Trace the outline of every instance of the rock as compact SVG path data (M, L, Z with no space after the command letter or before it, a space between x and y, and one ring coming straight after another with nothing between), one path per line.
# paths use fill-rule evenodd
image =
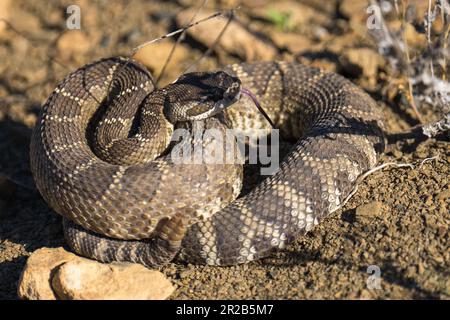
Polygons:
M393 150L393 155L398 159L402 157L403 156L403 152L397 149Z
M13 26L16 30L20 30L21 33L26 35L27 39L31 39L29 37L38 36L40 40L45 32L42 28L40 20L38 16L26 10L24 10L19 6L15 5L10 7L9 18L14 20L9 20Z
M429 207L429 206L433 205L434 201L432 196L430 195L428 195L425 201L425 205Z
M306 37L293 33L288 33L276 31L272 31L271 34L271 38L276 45L280 48L286 48L289 52L294 53L298 53L305 50L309 49L311 45L311 41Z
M275 270L271 270L269 271L268 271L267 275L269 279L274 280L276 279L279 273L279 271Z
M450 197L450 189L446 189L442 191L437 195L437 199L441 201L444 201Z
M361 289L360 297L358 297L362 300L369 300L374 299L374 292L372 291L366 290L368 289L363 289L362 291Z
M423 263L421 262L419 262L417 268L418 273L422 275L425 271L425 268Z
M175 289L160 271L150 270L141 265L135 264L103 264L98 262L85 259L78 259L73 261L66 263L57 270L51 284L53 288L61 299L86 300L84 299L108 300L113 299L126 300L130 299L137 300L147 299L148 300L165 299L170 296Z
M360 206L356 209L356 215L359 216L379 216L381 213L382 206L382 202L376 201L371 202Z
M141 48L133 57L151 70L154 77L159 76L163 66L171 51L174 43L167 41L161 41ZM182 62L188 57L189 53L185 46L178 44L170 60L161 83L163 85L169 81L173 81L183 72L185 67Z
M185 270L179 273L179 278L182 279L187 278L192 274L192 270Z
M32 254L28 259L19 281L18 292L18 296L23 299L36 300L53 300L57 299L50 285L51 277L54 269L64 263L78 258L75 254L70 253L61 248L41 248L32 253Z
M217 52L225 51L229 53L234 54L246 61L265 60L273 60L277 54L277 49L272 45L263 41L251 33L239 23L232 21L228 26L218 42L215 48ZM215 43L219 34L228 21L222 19L212 19L187 30L188 34L204 45L209 48ZM197 10L189 9L178 14L176 20L178 25L185 25ZM214 12L203 10L197 14L196 21L205 18Z
M1 1L0 2L0 34L7 28L7 24L3 21L1 20L3 19L7 21L9 21L10 15L11 1L9 0L3 0Z
M161 272L149 269L137 264L106 264L80 257L61 248L43 248L35 251L28 259L19 281L18 294L20 298L34 300L77 299L166 299L175 289Z
M349 19L355 17L357 17L362 20L363 18L367 16L366 9L368 6L368 1L366 0L342 0L339 6L339 10L342 15Z
M367 36L367 22L370 14L372 14L367 12L369 4L367 0L343 0L339 6L339 10L341 14L345 17L349 19L349 24L352 30L356 32L360 36Z
M89 50L91 46L91 42L87 36L83 32L79 30L71 30L66 32L57 40L57 47L59 56L62 60L67 61L77 57L80 57Z
M7 200L11 198L15 195L17 189L16 184L9 179L7 177L0 174L0 198Z
M360 73L362 73L364 77L376 79L378 71L378 67L382 66L384 62L382 58L376 52L371 49L367 48L358 48L356 49L349 49L344 52L342 62L343 66L346 70L348 72L355 76L359 76Z

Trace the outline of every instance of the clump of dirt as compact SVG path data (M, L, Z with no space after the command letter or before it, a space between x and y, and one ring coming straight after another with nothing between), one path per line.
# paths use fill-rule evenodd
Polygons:
M173 299L237 299L372 298L450 298L449 261L449 173L450 151L448 139L440 137L422 142L413 139L401 140L391 145L381 162L414 163L414 168L387 168L368 177L345 207L332 215L312 231L282 251L274 253L271 257L248 264L229 267L196 266L175 262L163 268L163 272L178 286ZM195 7L198 3L187 1L173 2L134 0L132 5L122 1L68 1L34 2L19 0L6 5L8 23L0 27L0 299L16 299L17 282L28 255L38 248L64 246L60 217L49 209L35 188L29 168L29 139L40 108L57 83L72 70L86 63L111 55L128 55L135 46L173 30L181 11ZM385 113L388 132L401 132L418 123L414 114L386 92L389 84L386 63L373 46L364 29L366 15L364 1L329 1L307 0L297 3L285 1L274 9L268 1L245 0L237 14L238 28L245 28L247 37L255 37L262 47L267 46L274 49L276 59L295 60L341 73L368 91L380 104ZM184 40L175 56L176 65L169 65L162 84L172 81L202 55L209 45L196 38L194 32ZM199 69L208 69L257 56L251 47L232 51L224 47L202 60ZM154 73L159 71L171 46L158 45L145 50L147 65ZM81 10L81 30L66 29L67 6L77 4ZM210 1L208 10L217 10L222 5L233 6L236 1ZM425 112L425 120L432 120L435 115ZM146 52L160 60L153 62ZM290 8L287 13L281 8Z

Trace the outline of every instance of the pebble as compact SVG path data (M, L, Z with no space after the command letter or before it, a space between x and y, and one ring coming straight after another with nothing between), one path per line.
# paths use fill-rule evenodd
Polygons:
M444 190L438 193L437 198L439 200L445 200L449 198L450 196L450 189L445 189L447 190Z
M381 213L382 206L382 202L378 201L372 201L372 202L365 204L359 206L356 210L356 215L359 216L379 216Z
M277 56L277 49L269 43L263 41L237 22L232 21L228 26L217 44L217 52L224 50L231 54L235 54L245 61L272 60ZM223 19L213 19L188 30L188 34L207 47L211 47L215 42L220 32L224 27L227 22ZM176 20L178 25L184 25L192 16L198 10L194 9L188 9L178 14ZM199 12L197 16L199 20L208 16L214 12L204 10Z
M368 48L358 48L356 49L349 49L344 52L342 62L345 69L349 72L355 75L362 73L365 77L370 78L375 78L377 75L379 66L382 66L383 62L382 58L378 54L378 53Z
M279 31L275 31L271 33L271 38L276 45L281 48L286 48L289 52L294 53L298 53L311 47L311 40L304 36L298 34L292 33L288 33Z
M82 300L88 299L103 300L117 299L122 300L147 300L166 299L176 290L171 283L160 271L148 269L139 264L123 263L116 263L106 264L80 257L61 248L42 248L35 251L28 259L19 281L18 295L21 299L38 300L55 300L59 299Z

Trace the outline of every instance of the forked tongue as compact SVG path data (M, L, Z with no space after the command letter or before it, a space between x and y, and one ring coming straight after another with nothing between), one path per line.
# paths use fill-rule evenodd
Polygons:
M257 99L257 98L251 91L247 89L242 87L240 92L246 95L251 98L251 99L257 108L274 129L275 129L275 125L274 124L261 106Z

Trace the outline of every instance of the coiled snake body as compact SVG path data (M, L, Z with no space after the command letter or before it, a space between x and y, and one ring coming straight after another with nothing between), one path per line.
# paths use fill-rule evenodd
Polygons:
M48 204L64 217L65 236L72 249L82 255L102 261L131 261L154 267L167 263L176 256L194 263L217 265L228 265L248 262L268 255L273 249L280 248L310 229L328 214L338 209L352 189L358 176L375 165L384 145L382 118L375 102L365 93L343 77L311 67L289 62L264 62L232 65L223 73L187 74L166 88L155 90L150 74L137 62L120 58L109 58L85 66L70 74L53 92L44 106L33 134L31 145L31 167L37 187ZM236 199L241 189L242 166L237 164L176 164L166 150L175 125L198 130L213 128L223 132L230 126L244 130L271 127L248 98L240 95L240 82L255 95L284 138L297 142L281 163L278 171L245 195ZM190 149L198 143L215 148L223 148L215 139L200 142L193 135L185 141Z

